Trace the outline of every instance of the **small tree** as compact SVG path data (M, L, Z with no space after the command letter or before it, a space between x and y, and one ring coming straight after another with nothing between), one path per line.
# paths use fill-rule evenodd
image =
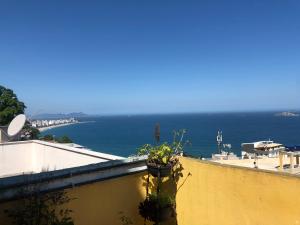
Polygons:
M45 135L44 137L40 138L45 141L54 141L54 139L53 135L49 134Z
M61 137L56 140L58 143L73 143L73 141L67 136L65 135Z
M22 140L30 140L37 139L39 138L40 132L37 128L31 126L31 125L27 120L25 124L25 125L22 130L21 135Z
M16 115L24 113L24 111L26 107L24 103L18 100L18 99L15 93L10 89L8 89L2 86L0 86L0 125L3 126L8 125L11 121Z

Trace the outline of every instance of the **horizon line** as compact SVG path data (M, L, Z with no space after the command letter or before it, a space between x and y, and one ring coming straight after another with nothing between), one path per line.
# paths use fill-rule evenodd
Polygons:
M75 113L82 113L86 115L81 117L87 117L92 116L90 117L107 116L135 116L142 115L140 116L147 115L178 115L197 114L213 114L232 113L267 113L286 112L300 112L300 108L298 109L291 109L287 110L285 109L279 110L281 109L273 110L244 110L224 111L208 111L188 112L166 112L140 113L106 113L102 114L98 113L94 114L80 112L62 113L44 113L33 115L28 114L24 113L29 117L33 117L45 114L53 115L60 114L65 115Z

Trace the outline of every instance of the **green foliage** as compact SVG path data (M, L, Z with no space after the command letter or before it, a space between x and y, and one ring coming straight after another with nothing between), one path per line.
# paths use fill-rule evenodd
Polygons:
M162 211L164 209L169 207L173 209L174 211L175 205L175 198L167 195L158 194L160 195L153 194L149 194L147 198L142 202L140 203L139 208L139 212L142 217L148 220L153 221L157 221L158 219L158 213Z
M41 136L41 140L48 141L53 141L54 139L53 135L49 134L46 135L42 137Z
M55 140L59 143L72 143L73 141L67 136L65 135L61 137Z
M10 89L8 89L2 86L0 86L0 125L3 126L8 125L15 116L19 114L23 114L26 107L24 103L18 100L18 99L15 93Z
M184 136L187 130L173 131L173 142L170 144L166 142L162 144L154 146L147 144L141 147L138 151L138 155L147 155L148 176L145 180L144 186L146 187L147 196L145 200L139 204L139 214L147 220L152 221L156 224L174 218L174 224L177 224L176 215L176 203L175 199L177 192L177 186L179 178L183 176L182 173L183 168L179 160L178 155L182 155L185 145L190 144L189 140L184 140ZM168 182L168 189L167 191L168 195L162 195L166 192L161 191L161 185L163 181L159 175L160 172L164 171L164 178L168 168L171 168L171 176L164 182ZM157 183L155 186L154 182L150 182L149 175L150 174L157 178ZM156 177L153 172L153 168L160 171ZM156 141L159 142L158 138Z
M8 89L2 86L0 86L0 125L3 126L7 125L12 121L15 116L19 114L23 114L26 107L24 103L18 100L18 99L15 93L10 89ZM23 129L22 128L21 136L22 140L34 139L38 139L39 134L39 130L35 128L30 126L29 122L27 121Z
M31 138L32 139L38 139L39 138L40 132L37 128L31 127L30 126Z
M56 138L52 135L50 134L48 134L40 138L41 140L48 141L54 141L60 143L73 143L73 142L69 137L65 135L61 137Z
M40 134L40 131L36 128L31 126L29 122L27 120L24 127L22 130L21 134L22 140L29 140L38 139Z
M148 155L148 163L151 163L165 165L166 165L173 162L174 156L178 155L182 153L184 149L184 146L189 143L188 141L184 141L183 139L186 132L183 128L183 130L173 132L173 141L170 145L166 142L160 145L153 146L149 144L146 144L141 147L138 151L138 155Z
M18 203L14 208L8 209L4 211L7 215L11 218L14 225L75 225L71 216L72 210L68 209L64 209L62 206L72 200L67 196L65 191L60 191L43 194L37 189L32 191L25 190L22 194L26 196L21 200Z
M159 205L158 206L162 208L170 206L174 206L175 204L175 198L169 195L165 195L161 194L157 195L158 194L151 194L147 197L149 197L149 201L155 202Z
M139 150L138 154L141 155L148 155L148 162L154 163L157 164L161 164L165 165L169 163L171 158L172 157L174 153L174 149L171 148L173 147L167 144L169 143L164 143L162 144L157 146L153 146L149 144L147 144L141 147Z

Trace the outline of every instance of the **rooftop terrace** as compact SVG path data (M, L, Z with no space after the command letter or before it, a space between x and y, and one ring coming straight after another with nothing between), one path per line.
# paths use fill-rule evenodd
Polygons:
M290 157L284 156L282 159L283 168L281 170L280 165L279 157L259 157L256 161L257 169L259 169L278 172L283 172L298 175L300 175L300 168L295 161L297 160L293 157L293 163L294 167L292 170L290 167L291 160ZM254 159L230 159L228 160L210 160L217 163L242 167L250 168L254 168Z
M63 189L72 200L65 207L73 211L72 217L77 225L99 225L99 220L102 224L117 225L121 224L120 213L133 221L133 224L143 224L144 220L139 213L139 206L146 198L147 169L144 158L130 158L117 160L119 157L68 147L63 145L37 141L26 141L28 142L8 143L0 145L1 171L5 171L3 165L7 167L12 174L24 173L24 167L33 174L28 175L10 176L5 172L5 177L0 178L0 218L1 224L13 224L3 210L14 208L22 204L20 190L38 187L41 193L52 192ZM283 225L299 224L300 181L299 176L288 173L280 173L276 167L279 163L277 158L258 159L258 169L253 169L253 160L226 160L215 162L184 157L180 157L180 177L176 184L174 177L164 178L160 184L166 193L176 190L176 214L174 219L178 225L197 225L202 224L213 225L217 224L228 225L244 224ZM14 171L11 164L18 165L19 171ZM44 167L49 167L52 171L42 173ZM284 157L284 164L289 163L289 157ZM30 162L35 162L35 167L29 167ZM149 188L152 192L156 185L150 185ZM18 156L12 152L23 154L23 158ZM27 162L19 165L23 160Z

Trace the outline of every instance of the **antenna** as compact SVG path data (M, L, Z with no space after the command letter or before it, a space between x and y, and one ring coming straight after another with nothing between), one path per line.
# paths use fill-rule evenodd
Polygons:
M7 134L6 134L8 138L12 138L16 136L22 129L25 124L26 120L26 116L23 114L19 114L21 115L17 115L10 123L7 130Z
M21 115L16 116L10 123L8 127L7 133L9 137L12 137L17 135L22 129L25 124L26 120L26 116L23 114L19 114Z
M218 150L220 154L221 153L222 147L222 141L223 143L222 136L222 131L218 130L218 133L216 138L218 146Z

